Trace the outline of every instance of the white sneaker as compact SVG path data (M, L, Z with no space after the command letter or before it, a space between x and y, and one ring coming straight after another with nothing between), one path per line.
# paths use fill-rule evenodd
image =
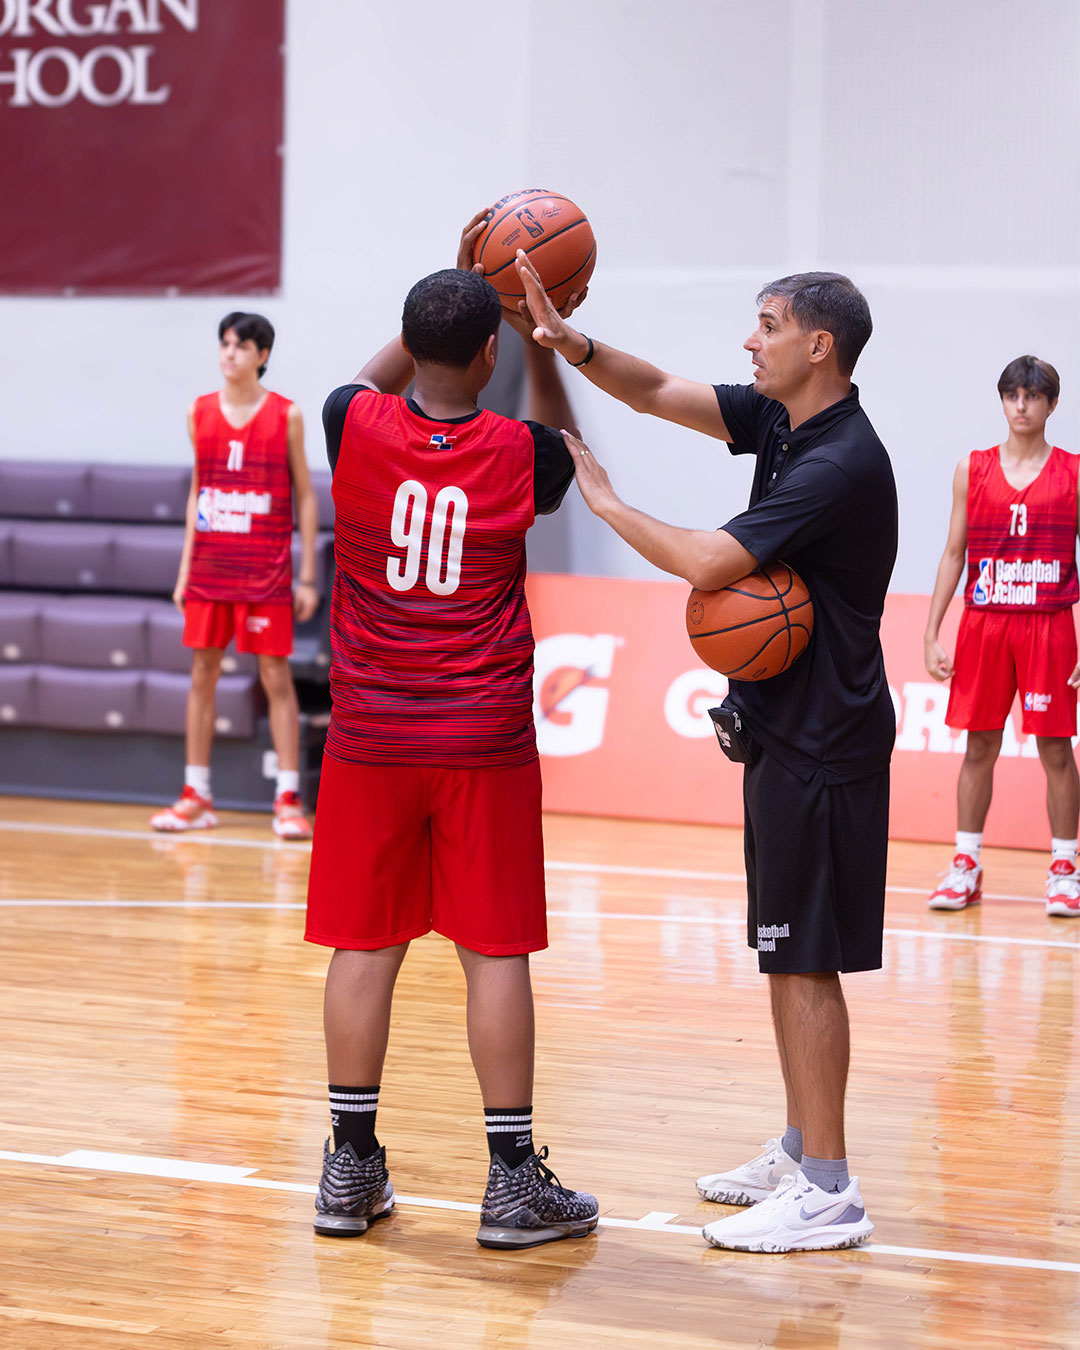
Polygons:
M928 907L936 910L961 910L979 902L982 895L982 869L969 854L957 853L953 859L951 865L942 882L929 897Z
M1074 866L1065 859L1058 859L1052 863L1048 873L1045 895L1047 915L1067 917L1080 917L1080 876Z
M827 1192L809 1182L801 1170L782 1179L771 1195L752 1208L712 1223L703 1229L703 1236L710 1245L730 1250L779 1253L797 1250L823 1250L847 1248L861 1244L875 1229L866 1215L857 1178L853 1178L841 1193Z
M761 1153L751 1161L728 1172L698 1177L696 1184L698 1192L706 1201L734 1205L755 1205L770 1196L782 1179L795 1173L801 1165L787 1154L778 1137L768 1141Z

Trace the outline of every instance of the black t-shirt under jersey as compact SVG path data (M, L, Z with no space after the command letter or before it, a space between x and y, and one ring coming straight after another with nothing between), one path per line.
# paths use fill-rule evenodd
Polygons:
M895 734L895 720L879 638L880 621L897 548L897 506L895 484L888 455L859 403L857 390L791 431L785 406L758 394L752 386L723 385L714 387L733 453L755 453L757 461L749 508L723 526L762 564L782 559L806 582L814 608L814 630L806 652L782 675L760 682L731 681L731 696L766 751L807 781L820 770L828 783L849 782L887 768Z
M575 469L573 460L560 432L537 422L523 419L523 423L531 432L535 450L534 489L534 507L536 514L551 514L559 507L574 477ZM336 467L349 405L357 393L369 387L361 384L348 384L335 389L326 399L322 413L328 460L332 472ZM411 397L406 403L413 414L443 425L458 425L472 420L480 415L479 411L452 419L431 419Z

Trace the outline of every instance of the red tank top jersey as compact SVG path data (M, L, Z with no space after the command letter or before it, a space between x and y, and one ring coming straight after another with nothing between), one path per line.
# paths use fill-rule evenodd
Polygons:
M1016 490L1007 481L1001 467L999 447L970 453L967 507L968 574L964 597L966 607L1010 612L1059 610L1073 605L1078 599L1076 552L1078 513L1078 457L1054 446L1038 477L1023 490Z
M532 704L533 636L524 592L526 532L534 520L534 443L528 427L487 410L464 422L436 422L412 411L404 398L363 390L349 404L333 479L336 569L331 616L333 710L326 750L337 758L357 762L495 767L526 762L536 757Z
M291 599L292 484L288 464L287 419L291 401L271 391L247 425L237 429L225 420L217 393L201 396L194 403L195 450L198 493L196 528L186 598L241 603L288 603Z

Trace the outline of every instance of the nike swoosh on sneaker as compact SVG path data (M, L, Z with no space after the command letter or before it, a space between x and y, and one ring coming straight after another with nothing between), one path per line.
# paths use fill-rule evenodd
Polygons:
M804 1222L810 1222L832 1212L831 1221L848 1222L859 1222L864 1216L865 1210L849 1204L845 1205L843 1213L836 1213L840 1207L835 1203L831 1203L814 1212L808 1212L804 1204L800 1207L799 1216Z

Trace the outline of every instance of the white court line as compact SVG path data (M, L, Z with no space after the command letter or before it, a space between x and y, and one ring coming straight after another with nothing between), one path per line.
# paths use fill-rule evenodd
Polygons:
M171 833L146 830L128 830L0 820L0 831L121 839L148 842L172 841L212 846L248 848L290 852L310 849L310 842L276 840L240 840L217 836L208 831ZM649 878L745 884L745 873L725 873L553 860L545 860L545 870L577 874L620 875ZM1045 900L1039 896L984 892L983 899L988 900L1042 904ZM886 885L888 893L922 895L929 894L925 887Z
M276 1181L256 1175L257 1169L221 1164L206 1164L187 1160L80 1150L57 1156L0 1150L0 1161L61 1167L93 1172L108 1172L285 1191L301 1194L315 1194L318 1188L313 1184ZM1080 1263L1040 1260L1020 1257L878 1244L868 1244L854 1250L878 1255L1000 1267L1042 1270L1080 1275ZM652 1233L701 1236L699 1225L677 1225L669 1222L676 1214L653 1211L636 1220L602 1216L599 1221L601 1226ZM479 1204L399 1195L395 1199L402 1205L478 1214Z
M192 900L109 900L50 898L0 898L0 908L165 909L197 911L305 911L306 904L298 902L259 902ZM583 920L608 920L741 929L745 928L745 919L732 916L674 914L651 914L609 911L567 911L548 909L548 918ZM883 936L1057 949L1068 949L1080 952L1080 941L1054 941L1006 936L974 934L906 928L883 928Z

